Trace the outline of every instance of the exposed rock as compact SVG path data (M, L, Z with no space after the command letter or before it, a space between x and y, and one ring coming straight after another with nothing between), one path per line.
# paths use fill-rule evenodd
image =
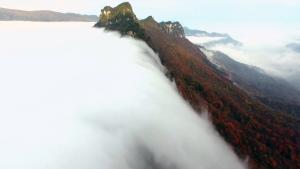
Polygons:
M140 28L138 19L137 18L133 12L131 5L127 2L121 4L114 8L107 6L103 9L101 10L100 19L96 24L95 27L103 27L106 29L119 31L122 35L128 35L137 38L143 39L144 37L144 30Z
M160 26L163 31L173 37L178 38L183 38L184 36L184 30L182 26L179 22L162 22L158 24L154 19L152 16L150 16L143 20L139 21L134 13L131 5L127 2L125 2L113 8L109 6L104 7L101 11L100 18L95 27L103 27L106 29L119 31L122 35L128 35L133 37L142 39L146 39L143 28L141 26L142 22L151 22Z
M182 25L178 22L173 22L169 21L167 22L160 22L160 24L163 30L170 35L174 37L182 38L185 37L184 29L183 29Z

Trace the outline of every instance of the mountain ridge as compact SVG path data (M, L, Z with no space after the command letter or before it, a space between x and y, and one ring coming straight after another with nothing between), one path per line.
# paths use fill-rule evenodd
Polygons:
M201 30L195 29L191 29L187 27L184 27L185 36L189 39L194 37L198 37L203 38L201 37L212 38L217 38L219 39L212 40L208 42L197 43L197 45L202 45L208 47L222 44L223 45L228 45L228 44L236 46L243 46L243 44L237 40L236 40L230 36L231 35L225 33L209 32Z
M202 112L203 108L207 108L210 114L212 121L220 135L233 147L235 151L241 158L245 158L249 157L249 166L253 169L261 169L274 168L279 169L288 168L295 169L300 167L300 142L299 119L295 119L285 114L273 111L259 101L251 97L242 90L237 87L229 80L220 74L221 72L212 65L203 52L200 51L198 47L185 38L168 33L162 26L151 17L141 20L133 18L123 17L129 15L121 14L113 18L109 18L108 27L101 20L94 26L104 28L108 30L118 31L123 35L143 40L158 54L161 61L168 71L167 76L176 83L177 89L182 96L198 113ZM132 10L129 16L135 15ZM100 18L105 13L101 12Z
M43 22L41 21L52 22L75 21L92 22L98 21L98 17L95 15L85 15L73 13L65 13L57 12L49 10L39 10L29 11L13 9L5 8L1 8L0 6L0 21L38 21Z

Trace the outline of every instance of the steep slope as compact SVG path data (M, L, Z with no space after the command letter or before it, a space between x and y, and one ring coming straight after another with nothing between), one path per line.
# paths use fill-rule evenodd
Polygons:
M62 13L51 11L27 11L11 9L4 8L0 8L0 21L83 21L90 22L97 21L98 17L94 15L83 15L72 13Z
M90 23L42 23L22 22L17 24L7 23L0 23L1 50L0 61L0 94L0 169L200 169L246 169L231 149L217 133L205 116L199 117L182 98L165 75L157 55L144 42L129 38L122 38L116 33L108 33L102 29L92 29ZM63 38L64 44L60 43Z
M290 113L300 117L300 92L287 82L279 77L273 77L269 75L262 70L256 67L237 62L225 54L219 51L208 50L204 48L200 48L206 55L210 61L214 64L221 70L225 72L225 76L235 83L244 90L250 95L260 100L265 104L269 106L275 110Z
M249 158L249 163L252 168L290 168L295 169L300 167L300 143L299 120L295 119L283 114L274 112L259 102L237 87L229 80L223 77L222 72L217 69L209 62L204 54L197 47L184 37L174 36L170 33L178 30L165 30L165 27L158 23L151 17L139 21L133 17L125 20L129 21L130 25L136 25L133 30L126 27L112 27L119 24L120 15L125 16L129 14L117 12L109 17L108 22L100 20L96 26L99 27L104 27L109 30L118 30L124 35L133 35L133 37L144 40L154 51L158 53L162 63L168 70L168 77L176 82L178 90L181 94L192 106L197 112L207 108L214 124L219 133L223 136L226 141L231 144L238 155L243 158ZM129 3L124 3L114 8L108 7L115 11L126 6L128 11L132 9ZM103 9L100 18L105 14ZM130 15L135 15L132 11ZM116 21L114 24L110 21Z

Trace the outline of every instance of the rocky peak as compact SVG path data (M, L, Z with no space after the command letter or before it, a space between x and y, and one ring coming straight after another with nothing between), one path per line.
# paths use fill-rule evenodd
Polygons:
M173 22L169 21L167 22L160 22L160 25L164 32L165 32L172 36L177 38L181 38L185 37L185 35L183 27L179 22Z
M100 18L100 20L96 23L95 27L104 27L105 29L118 31L123 35L128 35L137 38L143 38L144 36L144 31L140 28L138 19L137 18L133 11L132 7L129 2L125 2L113 8L109 6L104 7L101 11Z
M113 7L108 6L104 7L101 11L100 18L99 16L100 19L95 26L96 27L102 27L109 30L114 30L118 31L123 35L127 35L131 36L135 38L145 39L145 35L144 30L141 25L143 25L143 23L149 23L154 24L160 27L164 32L173 37L178 38L184 38L184 30L182 25L178 22L169 22L171 21L165 22L157 23L152 16L150 16L143 20L139 21L133 11L132 7L129 2L125 2L113 8Z
M114 8L113 8L109 6L104 7L101 11L100 17L100 21L99 21L101 24L106 26L111 24L114 22L118 22L118 19L133 20L138 20L133 12L132 8L130 4L131 3L126 2L124 3L123 3Z
M148 17L140 21L145 22L156 22L152 16L148 16Z
M105 8L101 10L101 15L100 16L102 21L108 20L113 10L114 9L108 6L105 7Z

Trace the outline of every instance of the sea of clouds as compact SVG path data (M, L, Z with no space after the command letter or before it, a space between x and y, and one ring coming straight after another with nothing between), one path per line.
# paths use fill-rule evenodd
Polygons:
M160 63L156 54L142 42L128 38L120 38L120 34L107 32L102 29L92 28L93 23L44 23L22 22L0 22L0 80L0 168L7 169L138 169L239 169L247 168L244 162L240 161L230 148L216 132L206 116L198 116L184 100L179 95L174 84L165 77L163 67Z
M233 36L235 40L242 42L243 46L237 46L239 45L217 43L213 46L207 46L208 49L221 51L235 60L243 63L256 66L261 68L271 75L283 78L300 90L300 32L299 30L300 26L290 25L283 26L281 25L270 25L250 24L234 25L228 24L217 27L219 28L213 31L226 32ZM204 45L209 42L208 38L196 37L187 37L193 42L197 44ZM209 40L214 42L214 39Z

